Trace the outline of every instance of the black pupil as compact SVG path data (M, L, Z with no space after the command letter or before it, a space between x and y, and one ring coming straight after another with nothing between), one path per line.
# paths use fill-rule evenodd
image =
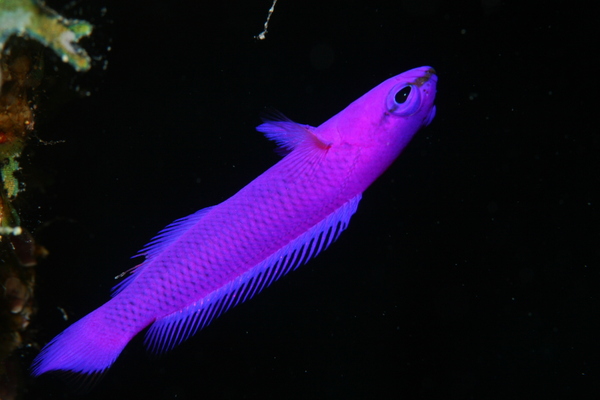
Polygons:
M403 104L407 99L409 95L411 90L411 86L406 86L397 92L395 96L395 102L398 104Z

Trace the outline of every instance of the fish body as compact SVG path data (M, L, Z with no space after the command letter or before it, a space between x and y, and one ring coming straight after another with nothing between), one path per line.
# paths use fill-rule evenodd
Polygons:
M362 192L392 163L417 131L431 122L435 114L434 102L437 78L431 67L420 67L388 79L352 103L342 111L318 127L297 124L288 120L266 121L256 129L279 144L281 150L288 153L285 157L230 198L218 205L201 210L168 226L140 252L146 259L115 289L112 299L71 326L51 341L34 360L33 374L38 375L54 369L84 374L97 374L107 370L130 340L149 325L145 343L151 351L160 352L171 349L228 309L248 299L289 271L294 269L329 246L347 226L360 200Z

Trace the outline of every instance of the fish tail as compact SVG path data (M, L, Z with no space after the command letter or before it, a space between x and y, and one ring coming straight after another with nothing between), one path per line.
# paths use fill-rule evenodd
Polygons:
M126 332L116 327L113 318L107 318L109 310L105 304L72 325L46 345L35 359L32 366L32 375L38 376L49 371L64 371L79 374L102 374L110 367L130 340L140 329L132 329L132 332Z

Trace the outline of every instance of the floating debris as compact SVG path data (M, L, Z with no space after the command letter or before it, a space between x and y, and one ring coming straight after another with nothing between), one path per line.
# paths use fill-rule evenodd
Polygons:
M271 7L268 12L268 14L266 20L264 24L264 30L256 36L255 35L255 39L259 40L263 40L266 39L266 35L268 31L268 25L270 21L270 19L274 11L275 7L276 4L278 0L273 0L272 6Z

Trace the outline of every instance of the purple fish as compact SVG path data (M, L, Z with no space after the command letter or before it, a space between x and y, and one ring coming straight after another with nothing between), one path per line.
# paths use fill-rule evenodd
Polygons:
M230 198L218 205L203 209L166 227L140 252L146 258L132 274L115 287L112 299L71 326L51 341L33 362L33 375L40 375L53 369L85 374L105 373L127 344L138 332L150 325L145 342L150 351L161 352L169 350L194 334L230 308L250 298L285 274L303 264L329 246L347 226L358 205L363 191L390 166L418 130L431 122L435 114L434 102L437 78L432 67L421 67L403 73L383 82L352 103L345 109L318 127L297 124L288 120L266 121L256 129L278 144L285 157Z

